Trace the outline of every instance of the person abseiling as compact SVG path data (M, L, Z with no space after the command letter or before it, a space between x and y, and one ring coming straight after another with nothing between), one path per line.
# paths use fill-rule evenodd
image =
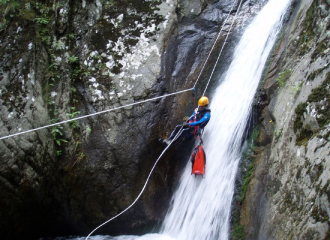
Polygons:
M198 104L198 108L195 109L195 110L189 119L181 125L177 125L173 131L172 132L169 138L164 140L160 139L163 143L167 145L171 142L178 132L181 128L181 130L176 139L174 140L176 141L185 133L192 135L196 135L196 131L202 130L206 126L209 121L211 116L210 114L211 110L207 108L209 103L208 97L204 96L199 99Z

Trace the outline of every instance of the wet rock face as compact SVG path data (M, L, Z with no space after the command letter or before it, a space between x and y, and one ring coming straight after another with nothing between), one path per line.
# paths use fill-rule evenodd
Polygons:
M190 12L185 17L180 14L178 23L176 1L84 1L30 3L20 9L18 14L6 17L6 24L0 27L0 47L3 57L0 61L1 75L0 88L0 137L87 114L121 106L152 97L190 87L196 77L226 14L222 11L218 1L197 1L181 2L182 10ZM71 234L88 234L93 228L117 214L131 204L139 193L152 166L162 150L157 141L160 136L165 137L184 116L191 114L192 107L186 103L191 96L187 94L109 112L0 141L0 152L2 159L0 166L0 212L1 234L9 239ZM103 234L137 233L160 222L163 218L180 172L185 163L180 160L191 151L182 144L175 151L167 153L156 169L145 192L132 211L104 228Z
M323 1L307 1L295 1L291 10L291 16L271 58L269 70L264 86L268 98L263 97L264 108L261 117L263 130L260 139L264 140L266 136L272 136L271 141L259 141L260 146L264 149L261 155L257 157L258 164L256 168L255 176L252 180L243 208L244 213L241 218L241 224L246 226L245 231L248 239L281 239L286 238L309 239L329 239L329 184L330 180L329 169L330 164L329 143L330 128L328 115L329 111L329 68L330 56L328 52L330 36L328 31L329 23L329 4ZM258 194L262 192L266 194Z
M160 70L160 58L169 30L175 21L174 2L169 1L165 3L140 1L136 4L121 2L106 6L100 2L80 2L70 1L52 5L31 3L27 8L21 10L21 15L8 20L8 24L1 30L1 51L4 55L1 64L1 136L7 135L75 117L80 115L120 106L157 95L158 90L155 86ZM158 137L153 127L159 120L159 107L152 102L135 108L130 107L123 110L47 129L1 141L0 151L3 157L1 165L1 214L5 228L1 230L3 235L13 239L22 235L33 237L74 233L87 234L89 230L108 217L116 214L130 204L136 196L143 182L137 179L145 179L152 163L160 150L159 146L148 143ZM144 209L154 207L141 204L142 211L136 214L136 219L143 219L138 225L134 219L129 224L123 225L123 219L112 232L138 228L142 225L158 220L156 212L161 210L153 209L147 218ZM104 209L100 208L105 197L110 201ZM149 152L149 157L143 157L142 151ZM27 219L26 223L17 219ZM151 141L150 134L154 134ZM149 151L145 147L154 149Z

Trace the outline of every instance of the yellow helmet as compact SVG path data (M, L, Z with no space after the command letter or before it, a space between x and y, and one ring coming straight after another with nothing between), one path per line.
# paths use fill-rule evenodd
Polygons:
M198 105L201 106L205 106L209 104L209 101L207 97L204 96L200 98L198 102Z

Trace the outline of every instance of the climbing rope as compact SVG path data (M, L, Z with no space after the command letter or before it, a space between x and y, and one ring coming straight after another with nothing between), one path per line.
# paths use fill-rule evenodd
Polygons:
M66 120L52 124L36 128L30 130L24 131L6 136L0 137L0 140L6 139L12 137L27 133L32 132L54 126L70 122L85 118L109 112L127 107L132 106L139 104L140 104L155 100L162 98L166 98L166 97L178 94L189 91L193 90L193 88L189 88L191 89L188 89L172 93L149 99L133 103L118 107L90 114Z
M214 72L219 60L225 45L228 38L230 32L234 23L235 22L243 1L243 0L240 1L240 2L237 10L233 21L232 22L230 26L229 31L222 46L221 50L218 56L215 64L214 65L213 69L209 78L206 86L202 96L204 96L209 84Z
M162 152L154 164L150 172L144 185L142 189L134 201L128 207L118 214L110 219L106 221L97 227L87 236L85 240L86 240L98 229L124 213L132 207L137 201L140 197L144 191L150 178L150 177L158 162L163 155L171 145L178 137L181 130L182 130L182 126L180 129L173 139Z
M213 45L204 63L195 83L193 87L194 88L195 88L198 82L205 67L208 61L210 56L214 49L217 42L220 37L224 27L227 21L231 15L230 15L235 5L238 0L235 0L235 1L230 10L227 17L224 22L217 36L216 40L215 40ZM222 48L221 51L219 54L219 56L220 56L222 52ZM230 29L227 35L228 36L230 32ZM225 43L226 42L224 42L223 47ZM213 73L214 72L212 72L211 77ZM204 95L204 94L202 95L203 97ZM234 18L234 20L233 23L235 20ZM205 91L203 92L205 93ZM242 0L241 1L242 3ZM236 18L236 15L235 16Z

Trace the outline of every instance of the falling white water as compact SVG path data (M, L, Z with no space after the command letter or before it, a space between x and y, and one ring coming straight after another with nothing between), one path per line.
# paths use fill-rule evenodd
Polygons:
M130 240L213 240L218 239L225 240L229 239L229 226L231 202L233 197L235 178L240 158L241 143L251 111L252 104L267 58L274 44L282 25L283 16L291 0L270 0L246 29L235 51L233 61L229 67L223 82L216 90L214 95L211 99L211 119L206 129L203 137L207 160L205 178L191 176L191 164L189 160L181 179L179 186L173 198L173 202L165 219L160 234L149 234L142 236L121 236L117 237L103 236L94 236L89 238L93 240L105 239Z
M256 91L268 56L274 44L282 25L283 16L291 0L270 0L247 28L244 33L235 51L233 61L229 67L223 82L216 90L211 100L211 119L205 130L203 139L207 158L206 173L205 178L191 176L191 168L189 162L181 179L179 187L174 196L172 205L163 224L162 233L179 240L201 240L228 239L231 202L233 197L235 178L240 158L241 143L249 116Z

